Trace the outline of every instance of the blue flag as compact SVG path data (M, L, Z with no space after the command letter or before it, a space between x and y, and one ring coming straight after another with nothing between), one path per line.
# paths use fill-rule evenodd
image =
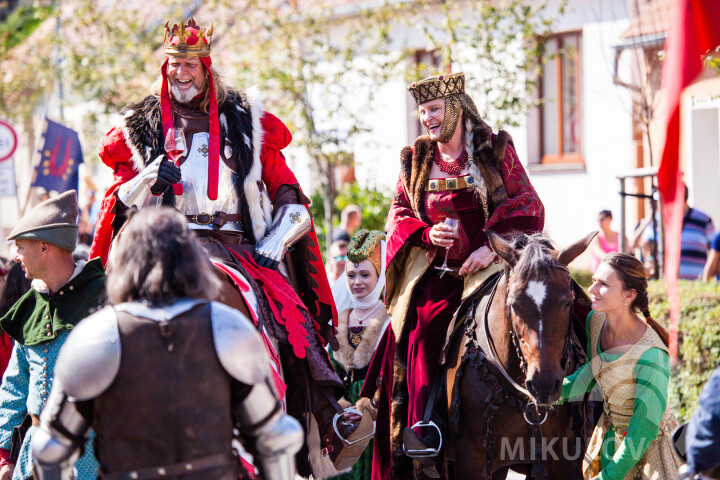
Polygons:
M78 170L79 164L83 162L83 156L78 134L76 131L45 118L44 144L41 152L41 160L35 170L31 186L42 187L49 191L53 190L61 193L73 189L77 190L79 185L79 174Z

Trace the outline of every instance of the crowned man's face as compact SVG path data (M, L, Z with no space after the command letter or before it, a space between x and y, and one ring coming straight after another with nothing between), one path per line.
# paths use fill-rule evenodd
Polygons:
M179 101L186 102L201 93L205 83L206 75L205 67L198 58L188 58L170 57L168 62L167 75L168 80L173 96Z
M445 98L439 98L420 104L419 107L419 111L421 123L425 128L431 140L438 140L442 131L442 125L445 114Z

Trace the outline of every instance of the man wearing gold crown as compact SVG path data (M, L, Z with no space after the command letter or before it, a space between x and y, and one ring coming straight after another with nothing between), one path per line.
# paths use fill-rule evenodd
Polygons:
M213 249L214 263L233 281L243 295L236 308L248 310L259 329L275 347L275 372L282 371L288 388L285 400L288 412L299 418L312 411L320 430L319 450L334 460L342 449L332 424L333 415L342 411L336 401L342 393L342 382L332 368L320 337L321 325L337 324L337 316L307 205L308 201L280 151L292 141L287 127L274 115L264 112L256 92L235 90L223 84L210 59L212 25L202 28L191 18L187 24L165 25L165 61L159 86L153 94L124 108L122 123L108 132L100 149L100 159L114 171L114 182L104 198L91 254L107 260L112 241L123 225L130 210L159 204L172 205L186 216L190 228L203 240L206 248ZM169 160L164 141L169 129L182 127L187 147L176 165ZM297 457L299 473L310 474L307 451ZM274 382L282 395L285 385L278 372ZM353 429L352 422L339 424L345 434ZM313 464L316 477L320 468Z
M391 324L370 365L361 396L379 401L373 462L372 479L400 479L413 477L413 468L408 457L418 458L422 472L426 477L438 478L440 467L435 464L441 446L443 414L432 408L434 399L440 397L440 388L431 388L450 322L464 299L477 290L489 276L499 270L485 231L489 229L501 234L515 232L536 233L543 230L544 209L515 152L509 135L501 130L496 135L480 116L473 101L465 92L465 78L463 73L431 77L409 85L408 89L418 104L420 120L428 133L401 151L401 172L388 220L386 305L391 316ZM444 221L448 218L456 220L454 228ZM443 270L443 259L452 271ZM426 428L412 428L419 422Z

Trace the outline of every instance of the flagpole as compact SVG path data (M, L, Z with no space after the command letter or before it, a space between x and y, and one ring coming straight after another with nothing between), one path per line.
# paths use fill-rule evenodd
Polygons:
M59 45L59 40L55 46L55 60L56 76L59 111L59 115L61 123L65 123L63 103L63 93L62 72ZM55 31L56 39L60 39L60 29L61 25L60 14L60 9L57 5L57 1L55 1L56 17Z
M29 203L32 190L32 185L35 179L36 167L40 163L42 156L41 150L35 148L38 144L37 141L34 145L30 168L30 181L27 190L25 201L20 211L19 218L23 217ZM43 126L41 136L44 138L48 126L47 119L47 106L49 102L46 102L46 110L43 122ZM19 198L18 200L18 206L19 204Z

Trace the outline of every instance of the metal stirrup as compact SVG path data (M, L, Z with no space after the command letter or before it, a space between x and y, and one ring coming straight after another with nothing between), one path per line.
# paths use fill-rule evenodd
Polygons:
M360 438L351 441L343 437L339 431L337 427L337 423L340 417L346 413L354 413L358 414L362 416L362 413L355 407L349 407L342 411L335 414L333 418L332 425L335 433L342 441L346 446L352 446L373 437L375 433L375 427L377 423L373 422L373 428L371 433Z
M424 449L413 450L413 449L408 450L403 441L403 450L405 455L411 458L422 458L438 456L443 444L443 438L442 433L438 425L432 420L426 422L421 420L415 423L410 429L413 430L420 427L431 427L437 430L440 441L437 448L428 447Z

